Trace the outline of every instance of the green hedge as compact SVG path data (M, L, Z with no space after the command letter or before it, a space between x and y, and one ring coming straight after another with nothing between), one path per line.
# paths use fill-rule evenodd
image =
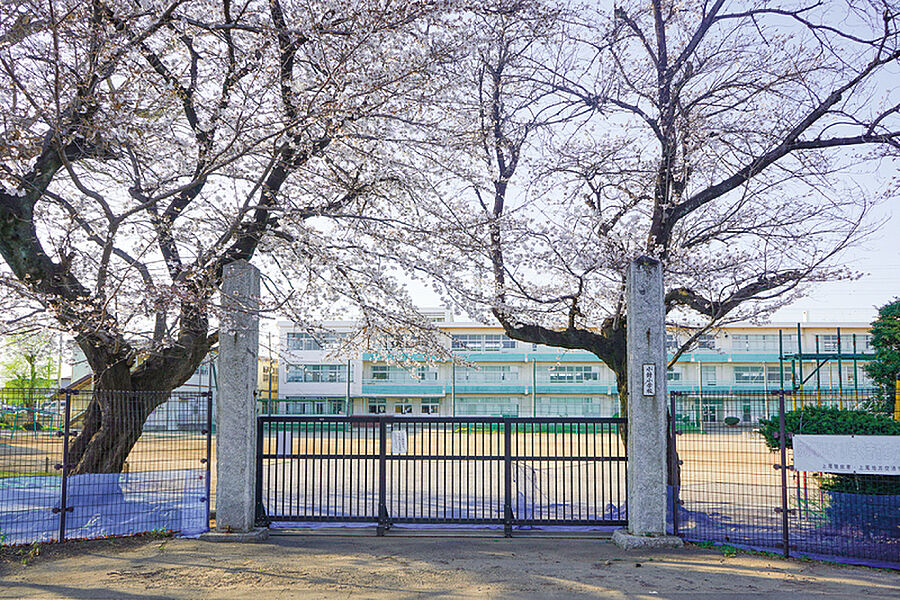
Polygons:
M900 435L900 422L895 421L886 415L854 410L846 410L830 407L806 407L785 413L785 430L790 434L831 435ZM818 478L821 489L829 491L859 494L900 494L900 476L841 474L826 474ZM771 419L760 419L760 432L764 438L767 446L772 449L779 449L779 420L776 414ZM792 435L787 435L786 447L792 448Z
M900 435L900 423L885 415L853 410L846 410L830 407L805 407L801 409L785 412L785 429L789 434L842 435ZM777 414L770 419L760 419L760 432L765 439L767 446L771 448L779 448L779 441L777 436L779 429L779 420ZM788 435L786 447L792 448L792 439Z

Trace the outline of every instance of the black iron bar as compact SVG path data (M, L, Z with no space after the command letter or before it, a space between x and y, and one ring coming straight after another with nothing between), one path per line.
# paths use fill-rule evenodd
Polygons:
M788 512L787 464L786 457L786 444L785 411L784 392L780 390L779 397L779 440L781 481L782 509L781 513L782 519L782 535L783 553L786 558L790 556L790 552L789 541L790 543Z
M69 449L69 445L71 413L71 403L73 391L67 387L64 391L65 398L64 419L63 448L61 474L58 542L64 542L66 533L66 516L69 510L67 503L68 499L67 492L67 486L69 467L69 459L68 455Z

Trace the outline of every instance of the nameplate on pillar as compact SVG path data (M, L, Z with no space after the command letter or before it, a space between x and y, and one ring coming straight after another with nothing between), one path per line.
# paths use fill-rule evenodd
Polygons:
M656 392L656 364L644 364L642 367L643 375L642 380L643 396L654 396Z

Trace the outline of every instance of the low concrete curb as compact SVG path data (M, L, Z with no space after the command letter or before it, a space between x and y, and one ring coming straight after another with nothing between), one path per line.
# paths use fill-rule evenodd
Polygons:
M683 546L683 541L680 537L665 535L650 536L646 535L633 535L629 533L624 529L620 529L613 532L612 538L615 544L624 550L643 549L668 548L678 548Z
M215 542L252 543L264 541L269 537L269 529L259 527L247 532L224 532L212 531L204 533L199 536L200 541Z

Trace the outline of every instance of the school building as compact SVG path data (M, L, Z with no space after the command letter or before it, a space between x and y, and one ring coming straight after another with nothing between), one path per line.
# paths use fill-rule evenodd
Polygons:
M468 364L445 361L433 366L422 365L411 371L379 360L374 353L350 360L328 359L329 342L354 327L351 322L334 322L327 325L334 334L314 336L288 322L279 322L280 342L278 373L279 406L270 407L269 412L285 414L364 414L468 416L612 416L618 413L617 388L613 372L591 353L548 347L509 339L499 326L454 321L448 312L434 318L446 337L447 350ZM851 394L872 385L862 369L872 354L867 323L804 323L738 324L726 326L698 339L691 350L683 354L666 375L669 391L712 391L731 392L803 389ZM670 358L687 334L672 332L666 337ZM726 414L705 415L706 420L718 421Z

